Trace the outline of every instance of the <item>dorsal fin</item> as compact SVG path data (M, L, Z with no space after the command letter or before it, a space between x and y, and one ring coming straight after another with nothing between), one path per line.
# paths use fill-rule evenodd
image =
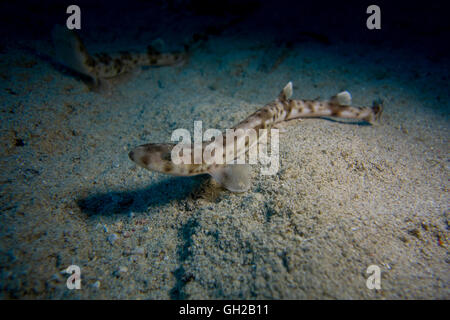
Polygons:
M292 82L288 82L287 84L279 94L278 99L282 101L288 100L292 95L293 93L293 89Z
M330 102L336 103L343 106L350 106L352 101L352 99L351 95L348 91L344 91L337 94L330 99L332 101Z

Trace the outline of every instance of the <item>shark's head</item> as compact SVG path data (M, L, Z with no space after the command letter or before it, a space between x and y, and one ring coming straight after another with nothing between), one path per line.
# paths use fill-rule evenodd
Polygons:
M170 144L145 144L135 148L129 152L129 158L133 161L140 166L144 168L152 171L156 171L166 173L170 173L173 169L173 164L171 160L171 152L174 145Z

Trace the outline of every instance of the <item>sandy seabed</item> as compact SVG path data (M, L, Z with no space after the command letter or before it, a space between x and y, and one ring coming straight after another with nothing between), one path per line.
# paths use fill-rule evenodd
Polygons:
M1 144L0 253L0 298L102 299L450 299L448 250L449 194L449 107L448 74L439 64L425 59L409 61L403 51L375 50L369 46L325 45L316 42L282 49L269 45L265 39L248 41L225 35L213 38L194 52L184 66L145 69L105 93L92 92L81 82L25 50L16 48L0 53ZM258 166L253 167L253 185L247 193L232 193L221 189L206 177L178 178L146 171L129 160L128 153L135 145L151 142L169 142L172 131L177 128L193 129L193 120L203 120L203 128L229 128L274 98L289 80L294 84L294 99L326 99L343 90L351 91L356 106L370 105L374 99L383 98L385 107L381 123L375 126L331 119L308 119L290 124L280 138L280 169L275 176L260 176ZM81 268L82 290L68 290L63 270L73 263ZM378 265L382 273L380 291L366 288L367 267ZM50 43L37 44L51 56Z

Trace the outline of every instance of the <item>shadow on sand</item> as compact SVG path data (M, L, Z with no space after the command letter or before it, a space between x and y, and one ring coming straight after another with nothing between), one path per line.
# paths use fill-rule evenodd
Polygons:
M191 177L171 177L163 180L146 188L124 191L101 193L93 194L75 201L83 213L87 214L88 216L99 215L126 214L130 212L145 212L150 207L159 207L174 200L181 200L186 198L198 187L210 177L206 175Z
M87 197L76 200L77 204L83 213L87 214L88 216L97 215L126 214L130 212L145 212L150 207L155 207L162 206L174 200L180 200L185 199L191 195L192 191L196 189L209 178L208 174L191 177L170 177L150 186L146 188L127 191L110 192L94 194ZM328 121L351 125L370 126L370 124L360 121L344 120L325 117Z

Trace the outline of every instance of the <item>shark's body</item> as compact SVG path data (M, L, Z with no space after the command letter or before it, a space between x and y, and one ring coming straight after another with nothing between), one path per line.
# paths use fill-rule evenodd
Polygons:
M235 159L253 147L252 143L245 141L247 130L252 129L258 133L256 143L263 137L259 132L266 132L262 129L274 127L286 121L308 117L333 117L362 120L373 124L382 114L382 104L376 101L372 107L351 107L351 95L345 91L338 94L327 101L307 100L297 100L289 99L292 95L292 85L290 81L280 93L277 99L269 103L245 119L234 127L236 139L227 139L225 135L219 140L223 145L222 161L215 162L210 158L204 157L199 164L194 161L194 151L190 149L192 158L188 163L175 164L172 160L172 151L175 144L147 144L136 147L129 153L129 157L139 165L149 170L180 176L189 176L208 173L228 190L238 192L246 191L250 187L249 176L243 166L232 163ZM205 149L210 143L203 143L203 155ZM233 152L233 157L227 156L226 152ZM217 143L217 138L213 143Z
M139 52L123 51L116 53L99 53L92 55L89 54L81 39L76 32L59 25L55 25L52 32L53 41L58 62L71 69L83 75L91 78L95 87L99 86L102 82L131 72L142 66L167 66L181 64L186 60L187 56L184 52L162 53L150 46L147 48L147 52L143 53Z

